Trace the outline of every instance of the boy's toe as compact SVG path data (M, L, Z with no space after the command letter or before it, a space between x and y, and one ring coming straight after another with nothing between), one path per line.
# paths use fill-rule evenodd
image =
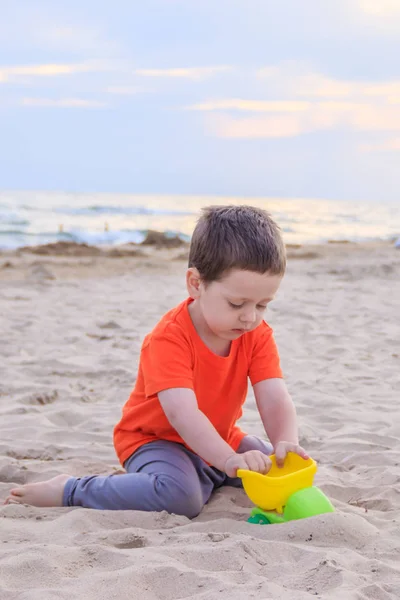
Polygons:
M9 504L20 504L21 502L21 498L23 497L24 493L23 488L15 488L11 490L10 491L9 496L5 499L4 504L4 505Z
M19 504L19 502L16 498L12 496L9 496L5 499L4 504L4 505L15 504Z

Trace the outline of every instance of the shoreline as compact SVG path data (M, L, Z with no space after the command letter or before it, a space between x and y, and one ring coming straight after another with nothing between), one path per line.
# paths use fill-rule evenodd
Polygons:
M9 247L0 245L0 256L6 253L21 252L30 252L38 254L42 254L61 253L63 247L67 253L69 248L96 248L107 251L115 250L115 254L120 250L125 251L129 248L141 248L147 246L155 246L163 248L185 247L190 245L190 237L181 233L148 229L143 234L143 239L140 241L130 241L110 243L104 242L86 242L64 239L59 239L47 242ZM400 242L400 235L389 235L384 237L352 239L330 238L319 240L315 240L286 242L285 244L288 249L295 249L301 247L333 245L362 245L381 244L394 246Z
M186 268L189 255L189 243L182 241L176 242L170 240L164 245L164 237L158 235L151 244L125 244L118 246L94 246L72 242L62 242L12 250L0 251L0 282L15 281L48 284L57 279L72 279L113 277L133 272L140 273L144 270L172 273L181 272ZM381 241L359 243L351 242L333 241L325 244L286 244L287 254L287 272L302 272L314 269L316 273L324 272L330 276L347 277L382 277L390 278L395 277L400 263L400 251L392 243Z
M191 242L178 235L149 229L144 240L140 242L129 242L114 244L99 243L101 244L62 240L40 244L25 245L12 248L0 247L0 256L9 255L18 255L22 253L41 255L59 255L80 256L113 255L117 257L132 254L136 251L148 248L164 249L189 248ZM395 237L381 238L363 240L339 239L329 239L322 241L290 242L285 243L287 251L304 248L323 248L327 246L337 246L365 248L378 247L395 247L396 242L399 238Z

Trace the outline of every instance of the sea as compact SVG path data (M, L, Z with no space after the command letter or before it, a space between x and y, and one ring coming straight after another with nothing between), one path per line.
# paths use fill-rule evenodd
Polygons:
M202 207L215 204L250 204L267 210L280 226L286 243L291 244L323 243L331 240L344 241L396 240L400 235L400 202L369 202L298 198L194 196L186 195L150 195L21 191L0 191L0 249L14 249L24 246L44 244L63 240L94 245L116 245L130 242L141 243L150 229L164 232L168 235L189 239Z

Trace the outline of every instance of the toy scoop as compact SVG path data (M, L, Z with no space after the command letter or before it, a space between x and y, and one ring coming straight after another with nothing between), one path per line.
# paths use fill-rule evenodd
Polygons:
M334 507L328 499L319 488L313 486L314 476L317 470L317 463L311 458L306 460L294 453L288 453L283 467L279 468L276 463L275 455L271 455L272 466L269 472L265 475L253 471L243 470L238 470L237 476L241 478L244 489L249 498L258 507L252 510L249 522L262 524L273 523L279 523L334 511Z

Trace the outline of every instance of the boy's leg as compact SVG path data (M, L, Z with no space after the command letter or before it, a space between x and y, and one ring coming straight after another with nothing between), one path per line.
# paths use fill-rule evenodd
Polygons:
M125 463L127 473L107 476L90 476L78 478L61 475L44 482L29 484L13 489L5 503L20 503L38 506L77 506L107 510L122 510L167 511L171 513L186 515L191 519L199 513L222 476L182 445L167 441L158 441L141 446Z
M157 441L142 446L125 463L126 474L106 476L91 476L78 479L74 478L69 479L64 487L63 506L80 506L89 508L119 510L166 511L170 513L181 514L192 518L198 515L206 502L208 501L215 486L219 485L220 474L210 467L200 458L181 445L167 441Z
M256 436L246 435L242 440L238 448L237 453L242 453L253 450L258 450L265 454L269 455L273 454L273 447L271 443L267 442Z
M125 463L127 474L104 476L92 476L77 478L61 475L45 482L29 484L13 489L5 503L13 502L31 504L37 506L78 506L108 510L123 510L166 511L177 514L182 514L192 518L197 515L208 501L214 489L224 484L241 488L241 480L237 478L229 478L222 472L206 464L202 459L179 444L167 441L158 441L141 446ZM238 449L238 454L251 450L258 450L268 454L274 452L271 445L254 436L245 436Z

